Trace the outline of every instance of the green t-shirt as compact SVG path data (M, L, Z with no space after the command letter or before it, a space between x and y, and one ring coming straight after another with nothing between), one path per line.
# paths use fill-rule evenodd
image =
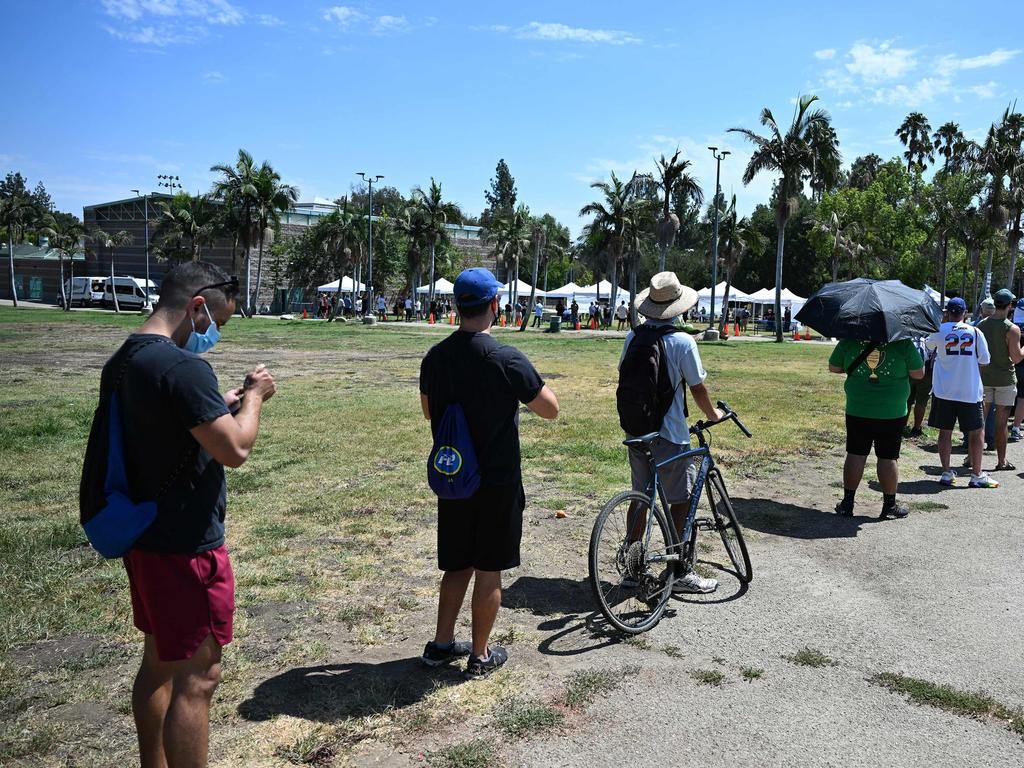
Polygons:
M872 382L869 378L871 371L866 361L861 363L846 379L844 387L846 395L846 413L855 416L878 419L894 419L908 415L907 403L910 393L909 371L923 368L924 364L919 352L909 339L880 345L876 349L882 355L875 372L879 380ZM866 341L842 339L838 343L829 360L829 364L844 369L848 368L868 345Z

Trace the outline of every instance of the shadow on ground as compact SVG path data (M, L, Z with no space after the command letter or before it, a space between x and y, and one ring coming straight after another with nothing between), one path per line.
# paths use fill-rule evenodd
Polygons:
M258 721L269 720L278 715L287 715L312 721L329 722L352 717L361 717L406 707L414 704L436 689L461 682L463 678L456 667L440 668L435 672L425 669L417 656L378 663L350 663L290 669L259 684L250 698L239 704L238 712L245 720Z
M502 591L502 607L512 609L524 609L537 616L578 614L595 609L588 578L576 580L556 577L549 578L529 576L522 576Z
M875 516L857 515L849 517L811 508L759 498L744 499L734 497L732 501L741 525L745 528L769 534L801 539L815 539L856 537L862 525L879 522Z

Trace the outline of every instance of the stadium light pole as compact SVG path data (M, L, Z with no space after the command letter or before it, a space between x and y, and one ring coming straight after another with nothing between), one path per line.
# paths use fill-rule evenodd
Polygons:
M150 249L148 223L148 192L144 196L144 215L145 237L145 255L146 277L146 286L147 302L150 292ZM137 196L141 194L139 189L131 189Z
M375 316L373 281L373 242L372 219L372 192L373 184L383 179L384 175L369 175L364 172L356 172L368 185L369 190L368 197L368 270L367 293L367 302L369 306L369 313L364 305L364 318L368 313L371 318Z
M714 219L713 230L711 304L709 315L709 329L714 328L715 301L718 271L718 236L719 230L720 168L721 162L731 151L725 150L718 152L718 147L710 146L708 148L716 159L716 186L714 202Z

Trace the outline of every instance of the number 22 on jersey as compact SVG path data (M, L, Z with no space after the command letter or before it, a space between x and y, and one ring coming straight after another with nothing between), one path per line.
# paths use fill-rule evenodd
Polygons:
M945 351L946 355L971 356L975 354L975 337L974 333L957 333L956 332L945 335Z

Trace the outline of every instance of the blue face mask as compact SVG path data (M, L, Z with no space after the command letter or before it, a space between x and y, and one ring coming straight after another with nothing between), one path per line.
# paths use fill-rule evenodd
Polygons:
M209 311L208 307L204 303L204 308L210 320L210 326L203 334L199 334L195 329L194 318L192 322L193 327L184 347L188 351L198 354L204 353L210 350L220 338L220 332Z

